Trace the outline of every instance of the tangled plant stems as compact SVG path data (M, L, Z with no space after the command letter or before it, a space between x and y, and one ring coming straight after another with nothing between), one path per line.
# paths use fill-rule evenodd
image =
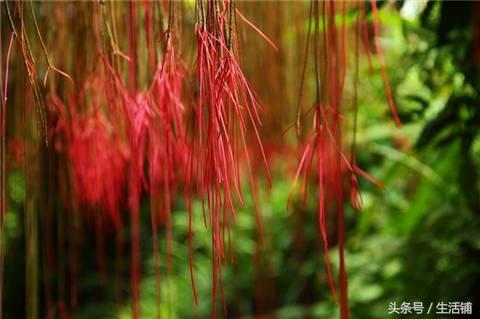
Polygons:
M345 189L345 181L349 181L350 195L353 207L358 210L362 207L357 174L382 187L381 183L370 177L357 166L355 152L358 104L358 74L359 38L363 32L364 39L368 39L365 26L364 2L353 3L357 8L357 27L355 33L355 44L354 97L351 125L353 136L349 150L345 148L346 140L344 136L348 115L342 106L342 97L347 69L346 56L345 30L346 2L312 0L310 4L310 21L307 36L306 49L297 117L297 133L300 133L300 124L305 115L313 114L313 129L300 158L294 184L302 175L304 179L303 194L307 196L307 184L311 174L316 173L313 177L317 183L318 222L323 244L324 257L331 293L335 301L337 300L335 284L328 254L327 216L337 214L339 261L340 259L338 282L340 297L340 313L342 319L349 319L348 291L344 250L345 246L345 224L344 219L345 201L348 195ZM304 77L309 56L314 60L316 99L311 108L302 116L301 103ZM377 43L377 52L380 58L382 76L390 109L395 122L400 125L390 88L380 45ZM371 5L374 16L375 37L379 37L379 20L376 2L372 0ZM342 20L339 27L336 21L338 15ZM366 46L367 55L370 59L370 48Z
M174 0L167 2L127 2L120 11L115 2L101 1L72 10L92 28L76 30L84 39L94 38L92 66L82 66L86 59L73 60L72 76L56 67L47 53L48 40L44 42L32 3L28 3L31 23L26 22L23 2L4 3L11 30L4 60L2 51L1 119L0 266L0 303L1 307L5 247L4 222L7 202L6 187L6 122L16 114L7 107L10 58L22 63L37 107L37 126L42 132L54 158L60 162L58 169L66 172L47 178L48 182L69 189L58 194L47 194L50 207L55 207L59 197L62 208L45 214L44 228L48 234L56 227L61 228L62 239L47 235L43 248L46 252L45 267L50 275L66 253L71 257L69 281L62 272L66 265L60 265L59 287L70 284L70 305L63 301L66 295L61 288L56 297L51 290L51 283L44 281L48 317L73 315L77 304L77 280L82 223L94 224L99 273L106 273L104 237L111 232L116 236L116 258L121 259L123 252L122 234L129 218L131 315L140 319L141 245L140 232L141 196L148 193L156 283L157 317L160 313L160 281L159 230L164 229L166 236L166 266L170 270L173 245L172 211L175 200L183 194L188 211L188 241L191 284L195 302L199 303L193 270L194 258L192 223L194 219L193 201L199 200L202 205L201 219L211 236L212 272L212 298L215 309L220 300L226 311L221 268L234 257L230 233L239 207L245 205L244 183L249 184L259 233L262 229L256 191L255 166L264 166L269 184L271 179L260 135L261 125L259 99L244 74L240 62L237 19L255 31L277 52L277 46L239 11L232 0L196 0L195 5L196 58L194 71L190 76L182 58ZM359 47L362 42L369 61L371 57L365 3L312 0L295 129L300 136L302 122L309 117L312 127L301 154L294 181L303 180L302 192L306 201L308 184L315 184L319 228L330 289L335 300L338 285L341 318L349 319L347 283L344 250L345 242L344 209L349 196L355 209L361 208L358 175L381 186L356 165L356 133L357 128ZM344 106L344 87L348 70L345 16L348 9L354 9L357 15L355 35L354 101L351 111ZM337 215L340 266L337 285L329 262L327 232L328 217ZM309 59L314 61L315 100L307 111L302 113L303 88ZM389 85L381 45L375 44L389 107L395 122L400 123ZM375 0L370 1L374 24L374 37L380 37L379 16ZM38 75L39 63L32 48L37 48L45 61L42 87ZM184 83L191 75L194 83L193 98L188 99ZM126 39L117 36L117 25L120 18L125 22ZM63 236L70 240L71 252L61 252ZM27 30L31 29L40 45L30 46ZM20 58L15 59L14 43ZM263 165L255 165L259 157ZM32 172L27 178L34 180Z
M55 135L59 138L55 144L58 151L65 151L68 156L72 169L75 200L78 204L86 204L93 210L98 209L107 214L111 222L117 230L121 230L123 226L119 207L122 202L122 198L125 191L122 187L126 180L125 171L130 155L128 149L121 140L119 131L105 115L100 103L102 103L104 86L99 83L100 78L86 83L86 90L82 90L78 96L71 96L68 108L55 96L51 96L51 102L57 109L60 115L56 127ZM98 215L98 210L96 210L93 217L98 218L106 218ZM87 102L86 95L89 96L90 103ZM63 140L65 145L61 145Z
M3 299L3 282L4 268L5 238L4 230L5 228L6 200L7 193L6 192L6 139L6 131L5 127L7 98L8 90L9 68L11 53L15 37L15 33L12 33L10 39L7 51L5 66L5 77L2 81L3 86L2 91L0 139L0 213L0 316L1 318Z
M60 118L56 132L60 140L65 140L68 155L72 168L74 185L77 203L91 208L95 220L102 220L100 213L105 210L116 233L120 233L123 228L121 208L127 206L130 214L131 250L131 275L132 317L139 318L140 270L141 261L140 250L140 197L143 192L149 192L155 268L158 298L160 285L159 280L158 227L165 227L167 239L167 264L170 265L173 232L171 220L172 202L185 178L182 168L186 167L187 151L184 122L184 108L181 101L184 68L175 51L172 28L173 21L169 22L162 59L155 65L151 83L145 91L138 90L134 79L138 77L135 65L136 44L133 38L136 33L134 19L136 7L132 2L129 7L130 21L130 56L121 55L128 62L129 84L125 84L118 70L114 67L115 61L111 59L102 47L98 47L99 58L94 69L79 94L70 98L70 106L66 107L55 96L51 99L59 113ZM100 22L103 18L96 16L97 43L101 43ZM114 52L119 50L114 39L108 39ZM99 254L99 266L103 257ZM158 59L151 57L152 63ZM109 225L101 221L100 225ZM148 14L149 5L145 7Z
M201 199L203 204L203 217L205 225L209 227L211 231L213 287L213 300L215 305L218 297L217 288L219 283L222 301L225 306L223 291L221 266L227 262L229 251L232 262L234 258L230 244L230 224L235 221L235 207L237 202L244 206L244 198L241 188L241 162L246 163L253 197L255 196L248 142L249 135L253 134L263 158L269 181L270 177L258 129L261 124L258 112L259 106L256 95L242 72L238 60L238 46L233 26L235 10L233 2L209 0L196 2L196 34L197 44L196 77L198 88L194 110L194 123L188 175L192 185L196 183L195 192ZM255 215L259 213L255 202Z
M37 66L25 27L26 16L23 2L17 2L12 5L5 1L0 8L2 15L8 21L11 33L6 55L5 66L1 68L2 72L2 89L0 141L0 168L1 172L0 177L0 238L0 319L3 315L3 302L4 298L3 289L4 260L6 247L6 241L4 223L5 225L5 215L7 211L7 193L6 177L7 173L6 162L6 145L7 133L6 129L7 117L7 101L9 78L10 60L14 42L15 41L20 52L31 89L33 93L37 106L37 128L45 138L44 142L48 143L46 134L47 128L47 122L43 94L38 79ZM25 211L27 245L26 260L27 265L35 265L38 254L32 250L33 246L28 249L30 244L36 245L36 230L30 231L37 224L34 217L35 213L32 208L34 204L32 198L28 198ZM36 315L38 308L36 304L38 297L35 290L37 286L38 272L34 269L27 269L26 274L28 287L33 291L26 291L27 314ZM70 76L53 65L48 55L41 36L36 20L35 14L31 2L29 2L30 12L38 38L42 45L44 56L48 65L46 77L50 69L62 75L71 80ZM29 165L25 162L25 173L28 179L31 172ZM5 76L3 79L3 71L5 68ZM27 197L31 193L27 190ZM12 14L11 6L14 9Z

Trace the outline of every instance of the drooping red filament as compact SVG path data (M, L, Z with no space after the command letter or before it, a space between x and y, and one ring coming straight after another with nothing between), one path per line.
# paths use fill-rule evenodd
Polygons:
M58 98L52 96L51 101L58 111L60 116L57 125L57 133L62 133L61 137L57 137L56 144L57 148L63 148L69 158L71 165L74 190L76 202L96 210L105 212L117 230L122 228L122 220L120 209L126 189L127 177L125 173L130 156L129 147L121 140L121 132L115 124L108 120L101 105L96 103L106 102L99 95L103 94L98 78L91 78L91 82L87 82L81 93L76 96L71 96L68 109ZM90 98L87 103L87 94Z
M377 7L376 0L371 0L371 5L374 21L374 32L376 39L375 43L378 56L379 56L381 72L383 82L390 111L395 122L398 127L400 127L401 123L393 97L391 90L390 84L388 78L383 51L383 49L380 43L380 19Z
M184 108L181 100L183 76L183 67L177 58L173 45L169 41L162 65L158 65L152 84L145 98L151 106L151 124L148 131L147 161L149 166L150 209L154 250L154 264L158 288L159 284L159 268L157 238L157 226L165 226L166 230L167 256L167 265L169 270L171 265L170 257L173 253L173 236L172 213L173 201L177 194L181 183L185 180L185 173L184 169L187 165L188 150L185 137L184 116ZM196 291L193 280L192 289Z
M370 51L364 4L360 1L356 4L358 13L355 52L358 58L355 62L353 122L353 139L349 152L344 135L346 124L350 119L343 107L342 99L347 69L345 27L346 4L333 1L323 1L312 0L310 10L310 25L308 29L305 64L303 69L305 74L309 53L313 55L315 66L316 100L312 108L313 112L313 130L307 141L300 159L294 183L302 176L304 181L303 192L305 202L309 177L313 175L317 185L318 217L320 233L323 238L325 263L332 295L336 300L335 285L328 255L327 217L335 214L337 218L337 228L339 259L338 287L340 294L340 313L342 319L348 319L350 315L349 310L345 253L345 222L344 218L345 202L349 194L354 208L358 210L361 206L361 199L357 174L380 186L379 182L369 176L357 166L355 152L355 132L357 128L358 97L357 90L359 41L358 37L362 36L370 64ZM376 47L380 61L381 73L384 84L389 107L396 124L401 125L396 109L387 76L382 49L378 41ZM379 38L379 16L375 0L370 0L374 19L374 35ZM297 131L302 116L300 110L297 115ZM339 27L337 19L339 14L343 20ZM310 38L312 39L313 47L310 52ZM303 90L303 73L301 88ZM347 192L345 185L349 187Z
M221 282L221 265L227 261L227 250L231 223L235 221L235 207L237 203L244 204L241 181L241 162L246 163L253 196L255 197L248 143L250 135L256 141L266 166L266 159L260 139L258 128L261 124L258 112L259 107L255 93L243 74L239 64L237 46L232 26L233 4L228 1L206 1L201 8L198 8L201 19L196 25L197 47L196 74L198 90L194 107L194 123L188 174L191 183L196 183L194 190L204 204L203 213L204 222L211 229L212 245L213 299L215 305L218 296L217 287L219 283L223 293Z

